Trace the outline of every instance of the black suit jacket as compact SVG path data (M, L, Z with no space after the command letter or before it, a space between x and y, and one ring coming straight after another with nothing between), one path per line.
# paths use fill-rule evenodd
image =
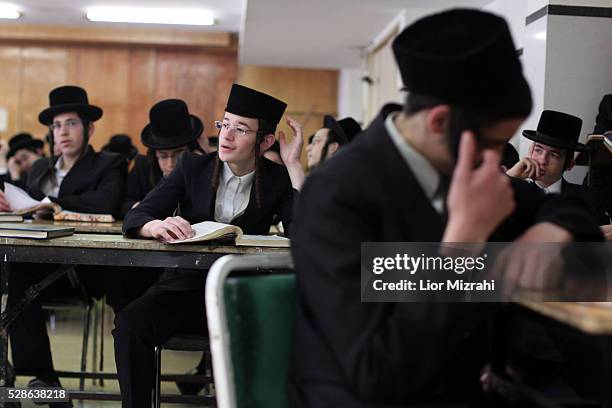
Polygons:
M294 407L386 407L440 405L470 401L480 394L479 373L486 360L485 322L488 305L472 303L361 303L360 242L440 242L446 222L435 210L390 138L384 126L385 116L400 106L388 105L367 130L349 146L324 163L307 178L299 198L293 228L292 249L298 282L298 306L293 367L290 382L290 396ZM536 187L520 180L512 180L517 206L515 211L491 239L512 240L537 221L549 221L564 225L579 238L601 240L599 229L586 210L567 204L573 200L556 195L547 196Z
M597 117L596 118L596 124L594 130L594 134L602 134L608 131L612 131L612 94L608 94L603 97L600 103Z
M121 206L121 218L124 218L127 213L135 203L141 201L155 186L151 179L151 164L146 156L141 155L137 155L134 161L134 165L132 169L129 173L126 181L124 199Z
M56 202L64 209L75 212L112 214L119 218L119 209L123 196L123 189L126 175L127 165L124 158L118 154L107 152L95 152L92 147L88 146L87 151L72 167L63 180L57 198L49 197L52 201ZM51 176L51 170L48 159L42 157L34 163L27 179L27 190L32 197L39 200L46 195L41 190L45 182Z
M574 195L585 198L590 205L593 212L597 218L600 225L605 225L610 224L610 217L606 215L606 211L602 206L598 206L592 190L589 187L577 184L571 183L562 178L561 194L567 194Z
M123 229L127 236L137 236L137 232L143 225L152 220L165 218L173 215L174 211L179 207L181 216L192 224L207 220L214 221L214 211L216 195L211 186L216 154L198 155L188 152L181 156L174 171L167 177L162 179L152 191L143 199L139 205L128 212L124 220ZM285 168L266 159L261 160L261 177L262 199L261 208L257 208L254 185L251 191L249 203L244 213L231 222L241 228L245 234L267 234L271 225L274 214L278 213L286 228L291 228L294 191Z

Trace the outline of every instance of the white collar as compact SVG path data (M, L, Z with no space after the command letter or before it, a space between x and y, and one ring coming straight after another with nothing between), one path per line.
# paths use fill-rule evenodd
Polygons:
M406 163L412 171L419 184L425 193L428 199L432 200L438 189L440 182L440 176L437 171L427 159L413 148L401 135L394 122L395 114L389 114L385 121L385 127L395 145Z
M226 162L223 162L223 169L222 173L223 183L226 184L233 177L237 178L240 182L240 184L253 182L252 181L253 179L255 174L255 170L242 176L238 176L234 175L234 174L229 166Z

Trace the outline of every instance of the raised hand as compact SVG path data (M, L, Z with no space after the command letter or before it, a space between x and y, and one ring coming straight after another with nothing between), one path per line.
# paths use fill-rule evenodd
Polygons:
M443 240L445 242L485 242L498 225L511 214L515 207L515 203L509 177L500 172L500 154L492 149L485 150L482 154L483 161L477 167L477 146L474 133L470 131L464 131L460 143L458 160L453 175L447 199L447 205L449 217Z
M535 180L539 178L540 172L540 168L538 162L528 157L524 157L505 173L509 176L524 179L531 178L529 179Z

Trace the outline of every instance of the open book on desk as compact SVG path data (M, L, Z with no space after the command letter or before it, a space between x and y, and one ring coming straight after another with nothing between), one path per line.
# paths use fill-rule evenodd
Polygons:
M245 235L239 226L209 221L205 221L200 223L194 224L192 226L196 233L194 237L188 239L170 242L171 244L186 243L190 243L204 241L213 241L213 240L234 242L236 246L251 246L274 247L290 247L290 241L288 238L272 235Z

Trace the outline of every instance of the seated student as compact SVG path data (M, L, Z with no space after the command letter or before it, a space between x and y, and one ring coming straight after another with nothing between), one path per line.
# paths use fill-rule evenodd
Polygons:
M351 139L362 130L355 120L351 118L346 118L338 122L331 115L325 115L323 123L323 128L319 129L313 136L307 148L307 165L309 170L311 170L333 156L339 148L349 142L349 136Z
M138 154L138 150L132 143L131 137L126 134L117 134L112 136L107 144L102 147L102 150L122 155L125 159L127 163L129 169L132 162Z
M0 182L7 181L21 186L25 185L27 175L35 161L44 156L44 144L41 140L35 139L28 133L19 133L11 138L8 143L9 147L6 157L8 173L4 175L0 175Z
M546 193L578 194L591 201L592 201L591 193L587 187L567 182L563 177L563 173L572 169L574 165L574 151L583 150L587 147L578 142L582 125L582 119L565 113L549 110L542 111L537 130L523 130L523 136L533 141L528 154L506 172L509 176L531 180ZM598 210L598 218L601 225L609 224L610 220L605 214L603 210Z
M294 132L292 143L286 143L284 133L280 134L282 155L286 168L261 157L263 153L273 144L276 127L287 105L276 98L234 83L231 90L223 118L216 124L219 129L219 154L197 155L186 153L181 156L174 171L160 182L138 205L128 212L124 220L124 234L129 237L152 238L165 242L192 237L194 233L190 224L208 220L239 225L246 234L266 234L271 226L273 216L278 213L288 229L291 223L294 197L305 177L299 160L303 141L301 126L290 117L287 121ZM202 306L204 302L204 272L195 270L171 270L164 273L156 284L116 316L114 333L115 353L123 407L150 406L154 367L153 348L178 332L206 332L206 323ZM180 216L174 216L176 210L180 211Z
M298 285L294 359L290 376L290 397L293 407L405 407L484 406L471 403L484 400L479 379L487 357L487 304L478 303L444 303L362 302L361 242L485 242L489 240L566 242L572 239L601 240L601 233L580 199L545 194L531 184L505 176L500 170L500 157L505 144L530 112L532 101L506 22L498 16L477 10L456 9L422 18L406 28L391 44L404 84L409 92L405 106L386 105L374 122L339 155L321 166L306 179L298 201L292 229L292 250ZM446 177L453 177L446 195Z
M52 143L60 148L61 154L58 159L53 154L50 160L43 158L35 161L27 181L27 190L31 196L39 200L46 196L66 210L91 213L117 213L121 201L126 168L125 160L118 154L96 151L88 144L95 131L94 123L103 115L102 109L89 103L85 89L73 86L64 86L52 90L49 96L51 106L39 113L39 121L53 131ZM16 371L34 372L36 378L30 382L30 386L42 386L59 385L59 380L53 367L50 347L40 300L35 299L9 329L14 363ZM54 271L54 266L44 267L19 264L12 269L9 291L9 304L14 305L23 297L27 288L40 281ZM42 297L78 292L64 276L43 291ZM86 272L78 275L91 296L100 288L101 275ZM72 406L71 404L51 403L52 407Z
M150 121L141 132L141 141L148 149L146 156L140 155L136 157L134 166L127 177L125 197L122 206L121 216L124 217L130 209L138 204L158 183L163 177L167 177L174 169L180 155L187 151L189 145L197 140L203 132L204 128L202 121L197 117L189 113L186 103L178 99L168 99L156 103L151 109L149 115Z

